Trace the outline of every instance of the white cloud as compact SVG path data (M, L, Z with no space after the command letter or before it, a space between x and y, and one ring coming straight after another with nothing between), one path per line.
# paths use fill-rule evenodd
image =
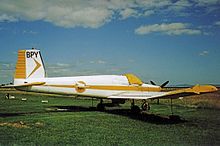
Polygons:
M100 60L98 60L97 63L100 64L106 64L106 61Z
M209 52L205 50L201 52L200 51L199 56L206 56L210 53Z
M135 29L135 33L139 35L145 35L151 33L159 32L160 33L171 35L180 35L184 34L193 35L197 35L202 33L201 30L195 29L193 29L189 28L189 24L185 23L165 23L161 24L145 25L139 27Z
M149 16L155 13L154 10L146 10L143 15L144 16Z
M38 34L38 32L31 30L23 30L23 34L34 34L32 35Z
M80 9L75 10L74 8L59 7L55 6L48 9L48 15L46 21L48 21L53 23L56 25L66 27L71 27L80 26L87 27L96 28L101 26L110 20L113 12L107 9L99 8L87 7Z
M194 0L195 3L199 6L204 6L213 5L220 4L220 0Z
M220 21L218 21L214 23L215 25L220 26Z
M169 6L169 10L176 11L178 12L183 10L192 6L192 2L191 4L188 0L179 0L177 1L171 5Z
M144 7L145 9L154 8L154 9L157 8L162 8L170 5L173 3L169 0L136 0L137 5Z
M25 0L11 1L3 0L2 2L1 0L0 10L0 14L4 14L2 17L2 21L5 20L25 20L29 21L42 20L53 23L54 24L58 26L67 27L74 27L78 26L96 28L101 26L110 20L113 14L111 9L108 9L107 5L95 5L100 3L97 2L99 1L94 1L66 0L62 1L56 0L51 1L43 0L33 1ZM12 15L7 15L10 14Z
M91 61L88 63L93 64L106 64L106 61L102 60L93 60L95 61Z
M69 67L70 65L71 64L60 63L56 63L56 66L63 67Z
M126 19L130 17L137 17L135 18L145 16L149 16L155 13L154 12L153 10L148 10L141 12L141 13L134 9L128 8L125 9L120 12L121 17L122 21L124 19Z
M73 74L72 75L74 67L72 66L75 66L70 64L64 63L58 63L60 62L53 64L46 64L46 71L48 76L51 77L67 76L72 76Z
M46 65L47 68L50 69L61 69L66 68L72 66L69 64L61 63L57 62L59 63L51 64Z
M15 22L21 20L29 21L33 21L40 20L48 22L58 26L69 28L75 27L96 28L100 27L114 19L126 19L132 17L146 17L151 15L155 13L162 15L166 15L165 10L175 15L182 13L191 13L190 9L194 9L196 7L209 7L210 10L217 5L215 4L219 4L219 0L181 0L177 1L169 0L134 0L136 1L130 0L73 0L37 0L33 1L29 0L1 0L0 11L0 22Z
M122 17L122 19L125 19L132 16L133 17L135 17L139 14L138 13L135 9L127 8L123 10L120 12L120 14Z
M15 17L5 14L1 14L0 12L0 22L14 22L18 21Z

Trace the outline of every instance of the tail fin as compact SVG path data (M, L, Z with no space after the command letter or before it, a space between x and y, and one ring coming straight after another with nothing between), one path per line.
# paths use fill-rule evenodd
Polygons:
M18 53L18 58L17 62L16 67L14 78L15 79L20 79L37 78L44 78L46 75L45 69L41 55L39 50L31 49L33 50L19 50Z

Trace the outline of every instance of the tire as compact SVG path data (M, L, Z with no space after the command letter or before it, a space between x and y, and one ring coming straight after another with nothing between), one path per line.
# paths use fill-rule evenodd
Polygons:
M143 109L141 110L148 111L150 110L150 105L147 103L143 103L141 107Z

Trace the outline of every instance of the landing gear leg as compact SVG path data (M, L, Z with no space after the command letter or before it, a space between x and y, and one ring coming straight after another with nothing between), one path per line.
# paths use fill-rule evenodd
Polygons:
M151 110L150 109L150 106L148 102L145 100L143 100L142 107L141 105L142 110L147 111Z
M170 98L170 103L171 113L173 116L173 109L172 98Z
M102 111L106 110L105 109L105 105L103 104L103 100L101 99L99 104L97 106L97 110Z
M133 98L131 105L131 112L133 113L137 113L135 114L140 113L140 109L136 104L135 106L134 100Z
M157 99L157 103L159 106L159 99Z
M9 99L10 95L8 92L5 97L7 98L5 99Z
M172 98L170 98L170 103L171 115L169 116L170 120L177 121L181 121L181 120L180 116L176 115L173 114L173 107Z

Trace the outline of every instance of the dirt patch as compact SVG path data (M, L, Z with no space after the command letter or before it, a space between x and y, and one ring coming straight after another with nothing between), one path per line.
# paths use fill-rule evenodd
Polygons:
M31 128L23 122L21 121L18 122L10 123L8 122L0 123L0 126L7 126L17 128Z

